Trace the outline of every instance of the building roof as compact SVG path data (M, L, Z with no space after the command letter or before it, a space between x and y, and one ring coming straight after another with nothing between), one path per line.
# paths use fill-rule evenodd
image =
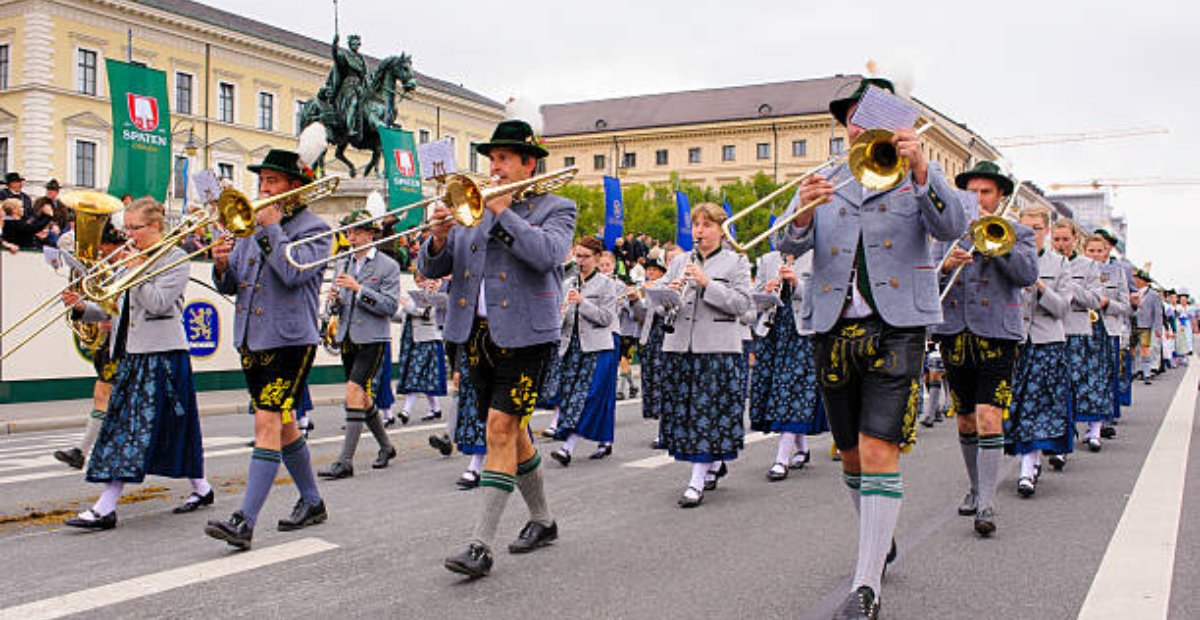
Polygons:
M543 105L544 135L555 136L643 128L828 113L828 103L836 97L848 95L862 77L857 75L831 77L721 88L674 92L570 103Z
M135 3L192 19L250 36L267 40L304 52L323 57L330 57L330 43L312 38L191 0L131 0ZM481 104L502 109L503 104L461 86L415 71L420 86ZM370 65L378 64L378 59L363 55Z

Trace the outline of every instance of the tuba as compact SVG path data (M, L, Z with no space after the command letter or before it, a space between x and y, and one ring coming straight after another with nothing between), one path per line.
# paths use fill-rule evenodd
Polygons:
M106 258L101 255L100 246L105 228L114 213L124 208L123 202L106 193L91 191L76 191L63 196L62 202L75 213L75 240L74 255L85 270L89 270ZM68 313L68 320L75 336L82 348L94 352L103 345L107 337L106 332L102 330L100 324L70 320ZM118 313L114 302L104 308L111 316ZM78 292L82 292L82 287L77 285L70 288Z

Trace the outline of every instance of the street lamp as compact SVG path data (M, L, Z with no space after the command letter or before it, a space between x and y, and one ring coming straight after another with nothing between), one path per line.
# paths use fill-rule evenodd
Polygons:
M196 155L199 147L199 143L194 132L194 129L189 128L188 140L187 141L184 148L186 155L190 158Z

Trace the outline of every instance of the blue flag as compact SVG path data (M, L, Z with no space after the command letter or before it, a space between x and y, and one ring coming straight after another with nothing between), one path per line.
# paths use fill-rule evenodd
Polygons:
M776 215L773 206L772 211L769 218L768 229L772 228L776 222ZM768 240L770 250L773 251L776 249L774 240L774 236L770 236Z
M612 251L615 245L615 240L623 235L624 211L620 181L617 177L603 176L603 182L606 206L605 213L605 221L603 241L606 250Z
M723 197L722 199L723 207L726 213L727 217L732 218L733 216L733 210L727 200ZM731 224L730 227L730 234L736 239L736 227Z
M693 247L691 214L690 213L690 203L686 193L680 191L676 191L677 217L677 224L676 243L683 251L688 252L692 251Z

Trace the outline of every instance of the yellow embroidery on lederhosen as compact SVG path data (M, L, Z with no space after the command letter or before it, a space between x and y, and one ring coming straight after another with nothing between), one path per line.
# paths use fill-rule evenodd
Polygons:
M528 425L532 416L532 409L537 400L538 394L532 378L523 373L518 378L517 385L512 388L509 395L511 400L518 408L522 412L520 422L520 427L523 431Z
M994 398L994 402L1002 409L1002 419L1006 421L1009 417L1012 399L1012 389L1006 380L1002 380L997 387Z
M911 451L916 441L916 423L920 397L920 382L917 380L913 380L910 385L910 392L906 403L901 432L901 451L905 453Z

